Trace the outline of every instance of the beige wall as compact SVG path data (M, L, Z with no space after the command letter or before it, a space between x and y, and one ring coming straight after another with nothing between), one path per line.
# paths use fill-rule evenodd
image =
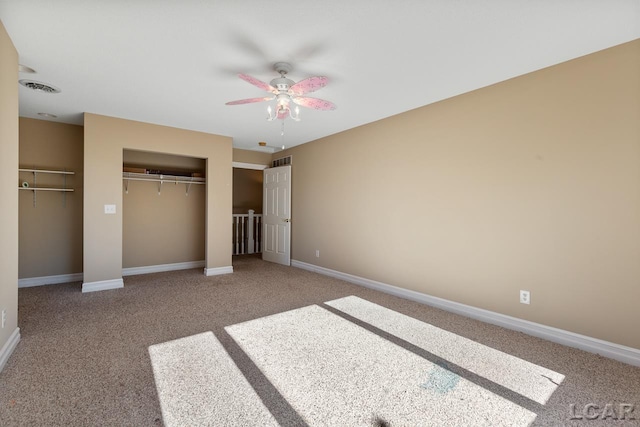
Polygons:
M82 273L83 151L83 127L20 117L19 161L21 168L27 168L75 171L75 175L67 178L66 186L74 189L74 193L38 192L34 208L32 191L19 191L19 278L26 278L77 273ZM193 184L185 197L185 185L163 185L160 196L156 182L130 182L128 194L123 194L123 268L204 260L205 224L205 186ZM123 150L123 163L158 169L203 172L207 162L203 159L143 151ZM62 176L38 174L38 185L57 187L62 185ZM33 173L24 172L19 175L20 181L27 181L33 186Z
M272 154L268 153L239 149L233 149L233 161L235 162L256 164L263 165L270 165L272 158Z
M6 310L7 318L5 328L0 329L0 350L5 345L18 326L17 320L18 302L18 173L18 84L18 54L2 23L0 22L0 196L2 202L0 209L0 262L0 310Z
M205 209L206 189L204 185L192 184L187 191L187 185L164 183L161 187L158 195L159 184L155 182L128 181L128 192L123 192L123 267L128 268L194 261L201 261L205 259ZM174 171L203 171L207 164L204 160L195 158L137 151L125 150L123 154L125 165L136 165L154 169Z
M292 187L292 258L298 260L628 346L639 348L640 294L640 41L635 41L294 148L283 154L293 154ZM518 304L519 289L530 290L532 305ZM315 249L320 249L321 258L315 258Z
M122 278L123 243L122 239L123 229L122 219L123 197L122 170L124 149L158 152L207 159L205 262L207 268L231 266L231 229L228 222L232 207L232 143L231 138L85 113L84 124L85 157L84 164L85 175L84 208L84 283ZM104 204L116 204L117 215L104 215Z
M253 209L257 213L262 213L263 197L262 191L263 189L263 170L258 170L234 168L233 171L233 214L240 214L247 213L248 209Z
M83 146L83 128L79 126L25 118L20 118L19 159L20 168L74 171L75 175L66 178L66 187L75 189L73 193L65 193L44 191L36 193L36 202L34 207L34 195L32 191L19 191L19 278L26 278L77 273L82 273ZM64 184L64 175L37 174L37 186L60 187ZM34 174L29 172L20 172L20 181L27 181L32 187L34 183Z

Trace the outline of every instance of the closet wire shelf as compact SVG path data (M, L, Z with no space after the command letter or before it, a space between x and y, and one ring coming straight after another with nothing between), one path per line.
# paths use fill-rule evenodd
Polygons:
M21 186L17 186L19 190L33 191L33 206L36 207L37 203L36 193L39 191L44 191L63 192L63 206L66 207L66 193L70 192L74 192L74 188L67 188L66 183L66 179L68 175L75 175L75 172L63 170L30 169L28 168L19 168L18 172L26 172L33 173L33 186L30 186L27 181L23 181ZM63 175L63 187L38 187L37 178L39 174L48 174Z
M129 181L137 181L158 182L158 195L162 194L161 193L162 184L166 183L175 184L185 184L186 188L185 195L188 196L190 188L192 184L198 185L202 185L206 184L206 178L157 174L140 173L130 172L123 172L123 178L125 186L125 193L128 194L129 190Z

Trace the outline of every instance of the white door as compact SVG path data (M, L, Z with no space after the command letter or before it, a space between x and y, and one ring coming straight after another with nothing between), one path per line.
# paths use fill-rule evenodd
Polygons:
M291 165L264 169L263 190L263 241L262 256L264 260L290 266L290 224L291 198Z

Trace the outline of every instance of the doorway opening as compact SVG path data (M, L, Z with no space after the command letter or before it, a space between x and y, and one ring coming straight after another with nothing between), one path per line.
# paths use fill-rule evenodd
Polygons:
M263 170L234 167L233 172L232 250L233 255L248 255L262 252L262 220L263 198Z

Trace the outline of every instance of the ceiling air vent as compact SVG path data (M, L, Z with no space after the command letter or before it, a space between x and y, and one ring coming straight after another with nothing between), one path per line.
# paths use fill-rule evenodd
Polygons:
M23 86L28 88L39 92L50 93L59 93L60 89L54 87L44 83L31 80L27 80L23 79L18 82Z
M285 165L290 165L292 160L292 156L285 156L287 157L280 158L272 161L272 167L284 166Z

